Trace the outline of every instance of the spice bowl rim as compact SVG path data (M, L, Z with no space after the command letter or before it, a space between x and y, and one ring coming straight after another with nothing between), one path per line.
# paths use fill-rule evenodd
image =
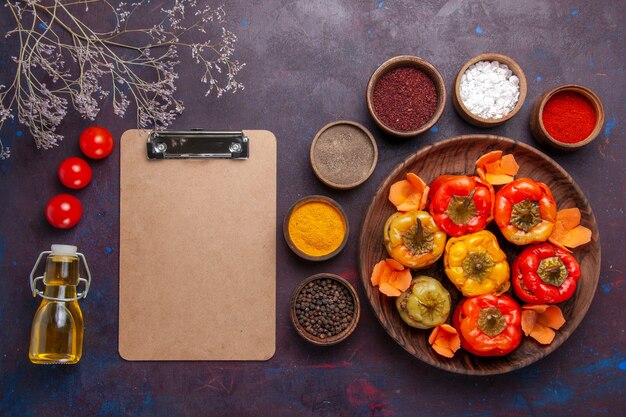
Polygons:
M439 70L430 62L422 57L411 55L400 55L391 58L382 63L371 75L366 88L366 101L369 113L374 122L380 129L389 134L397 137L406 138L414 137L427 131L438 122L444 111L446 104L447 98L445 82ZM373 92L376 85L380 78L386 73L391 70L403 66L413 66L424 72L434 83L438 97L435 111L431 117L426 123L415 130L409 131L398 131L384 124L376 114L373 103Z
M321 195L309 195L297 200L290 208L286 214L283 221L283 236L288 246L295 254L303 259L311 261L324 261L332 258L338 254L343 250L347 243L350 230L348 218L345 212L340 204L331 198ZM289 232L289 221L295 209L304 204L315 201L320 202L320 201L330 205L336 209L340 214L345 224L345 234L341 243L334 251L328 254L320 256L312 256L305 253L298 249L291 239Z
M352 334L356 328L360 319L360 304L358 295L354 286L341 276L330 273L319 273L308 277L299 284L295 289L292 295L290 305L290 317L293 325L297 332L302 338L311 343L320 346L327 346L336 344L344 340ZM351 322L346 329L336 335L323 339L313 335L306 331L300 324L297 317L295 305L297 297L305 286L310 282L323 279L331 279L338 282L347 288L353 300L354 306L354 314Z
M558 150L567 151L572 151L583 147L590 143L597 138L604 124L605 113L602 102L597 94L589 88L578 84L564 84L548 90L541 94L536 100L531 111L530 126L532 134L538 142ZM596 114L596 123L591 133L584 140L574 143L566 143L557 140L548 133L543 123L543 112L546 104L554 95L564 91L572 91L581 95L587 99L592 105Z
M510 56L494 52L486 52L477 55L466 61L457 74L453 85L452 100L454 107L459 115L467 122L478 127L495 127L504 123L516 115L522 108L527 95L527 83L524 71L520 65ZM496 61L506 65L519 80L519 96L517 102L511 111L503 117L498 119L488 119L472 114L464 104L460 95L460 90L461 78L470 66L475 64L481 61Z
M378 146L371 132L363 125L357 122L349 120L336 120L325 125L317 131L311 145L309 155L312 168L316 176L321 182L330 187L335 189L344 190L352 189L364 183L372 174L377 166L378 156ZM314 150L319 138L321 137L324 132L338 125L350 125L356 128L366 135L370 142L374 151L373 159L367 175L355 182L347 184L336 183L323 177L314 159Z

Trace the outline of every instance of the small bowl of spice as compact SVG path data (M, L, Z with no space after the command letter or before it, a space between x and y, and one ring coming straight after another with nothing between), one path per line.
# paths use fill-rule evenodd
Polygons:
M354 188L366 181L373 172L376 166L378 155L377 145L373 136L363 125L352 121L340 120L326 125L317 132L311 146L310 155L311 164L315 174L321 182L330 187L337 189L349 189Z
M505 122L519 112L525 99L527 91L527 85L524 73L520 66L511 58L505 55L494 53L485 53L476 56L467 61L460 70L455 80L452 99L455 109L463 119L474 126L483 127L495 127Z
M367 104L371 117L379 128L389 134L400 137L412 137L427 131L438 121L444 110L446 98L445 84L439 71L429 62L419 57L405 55L392 58L384 62L371 76L367 86L366 95Z
M541 143L558 150L567 151L575 150L588 144L596 138L601 130L604 123L604 109L599 97L591 90L585 87L571 84L558 87L548 91L537 98L531 110L530 127L534 137Z
M286 241L291 250L301 258L312 261L323 261L334 257L345 247L349 233L349 224L345 212L337 202L327 197L319 195L311 195L298 200L291 208L285 217L283 225L283 233Z
M337 275L326 273L322 273L311 276L298 285L292 296L290 312L292 322L298 334L306 340L313 344L323 346L336 344L345 339L354 331L358 323L360 315L360 304L355 289L348 281Z

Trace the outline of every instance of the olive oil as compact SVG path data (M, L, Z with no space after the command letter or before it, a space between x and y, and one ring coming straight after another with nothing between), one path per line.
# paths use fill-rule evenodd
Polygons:
M77 295L77 287L79 283L79 258L75 246L63 245L53 245L51 251L46 260L46 265L43 280L45 287L43 294L36 290L35 294L41 294L43 299L33 319L30 343L29 358L32 363L39 364L76 364L82 356L83 332L84 326L82 313L78 303L78 299L84 297L85 293ZM36 288L32 280L31 287Z

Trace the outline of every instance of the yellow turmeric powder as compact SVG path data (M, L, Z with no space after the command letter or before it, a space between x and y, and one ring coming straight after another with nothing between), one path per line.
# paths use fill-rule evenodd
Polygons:
M341 244L345 236L346 230L346 224L340 212L330 204L323 202L308 202L296 208L290 216L288 225L289 235L294 245L302 252L310 256L316 257L328 255L337 249Z

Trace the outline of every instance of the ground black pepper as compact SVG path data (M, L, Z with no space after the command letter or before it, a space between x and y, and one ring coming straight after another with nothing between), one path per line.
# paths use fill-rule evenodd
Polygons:
M375 149L367 134L357 127L347 124L340 124L327 129L319 136L311 154L315 165L323 178L336 184L343 185L353 184L363 180L368 177L375 159Z
M295 308L298 322L309 334L323 339L337 335L346 329L352 322L355 314L354 303L351 293L343 284L331 279L317 279L304 286L296 298Z
M424 72L414 67L407 66L392 69L381 76L374 87L373 94L373 105L375 113L382 123L392 129L399 131L412 131L418 129L429 121L436 111L438 96L433 80Z

